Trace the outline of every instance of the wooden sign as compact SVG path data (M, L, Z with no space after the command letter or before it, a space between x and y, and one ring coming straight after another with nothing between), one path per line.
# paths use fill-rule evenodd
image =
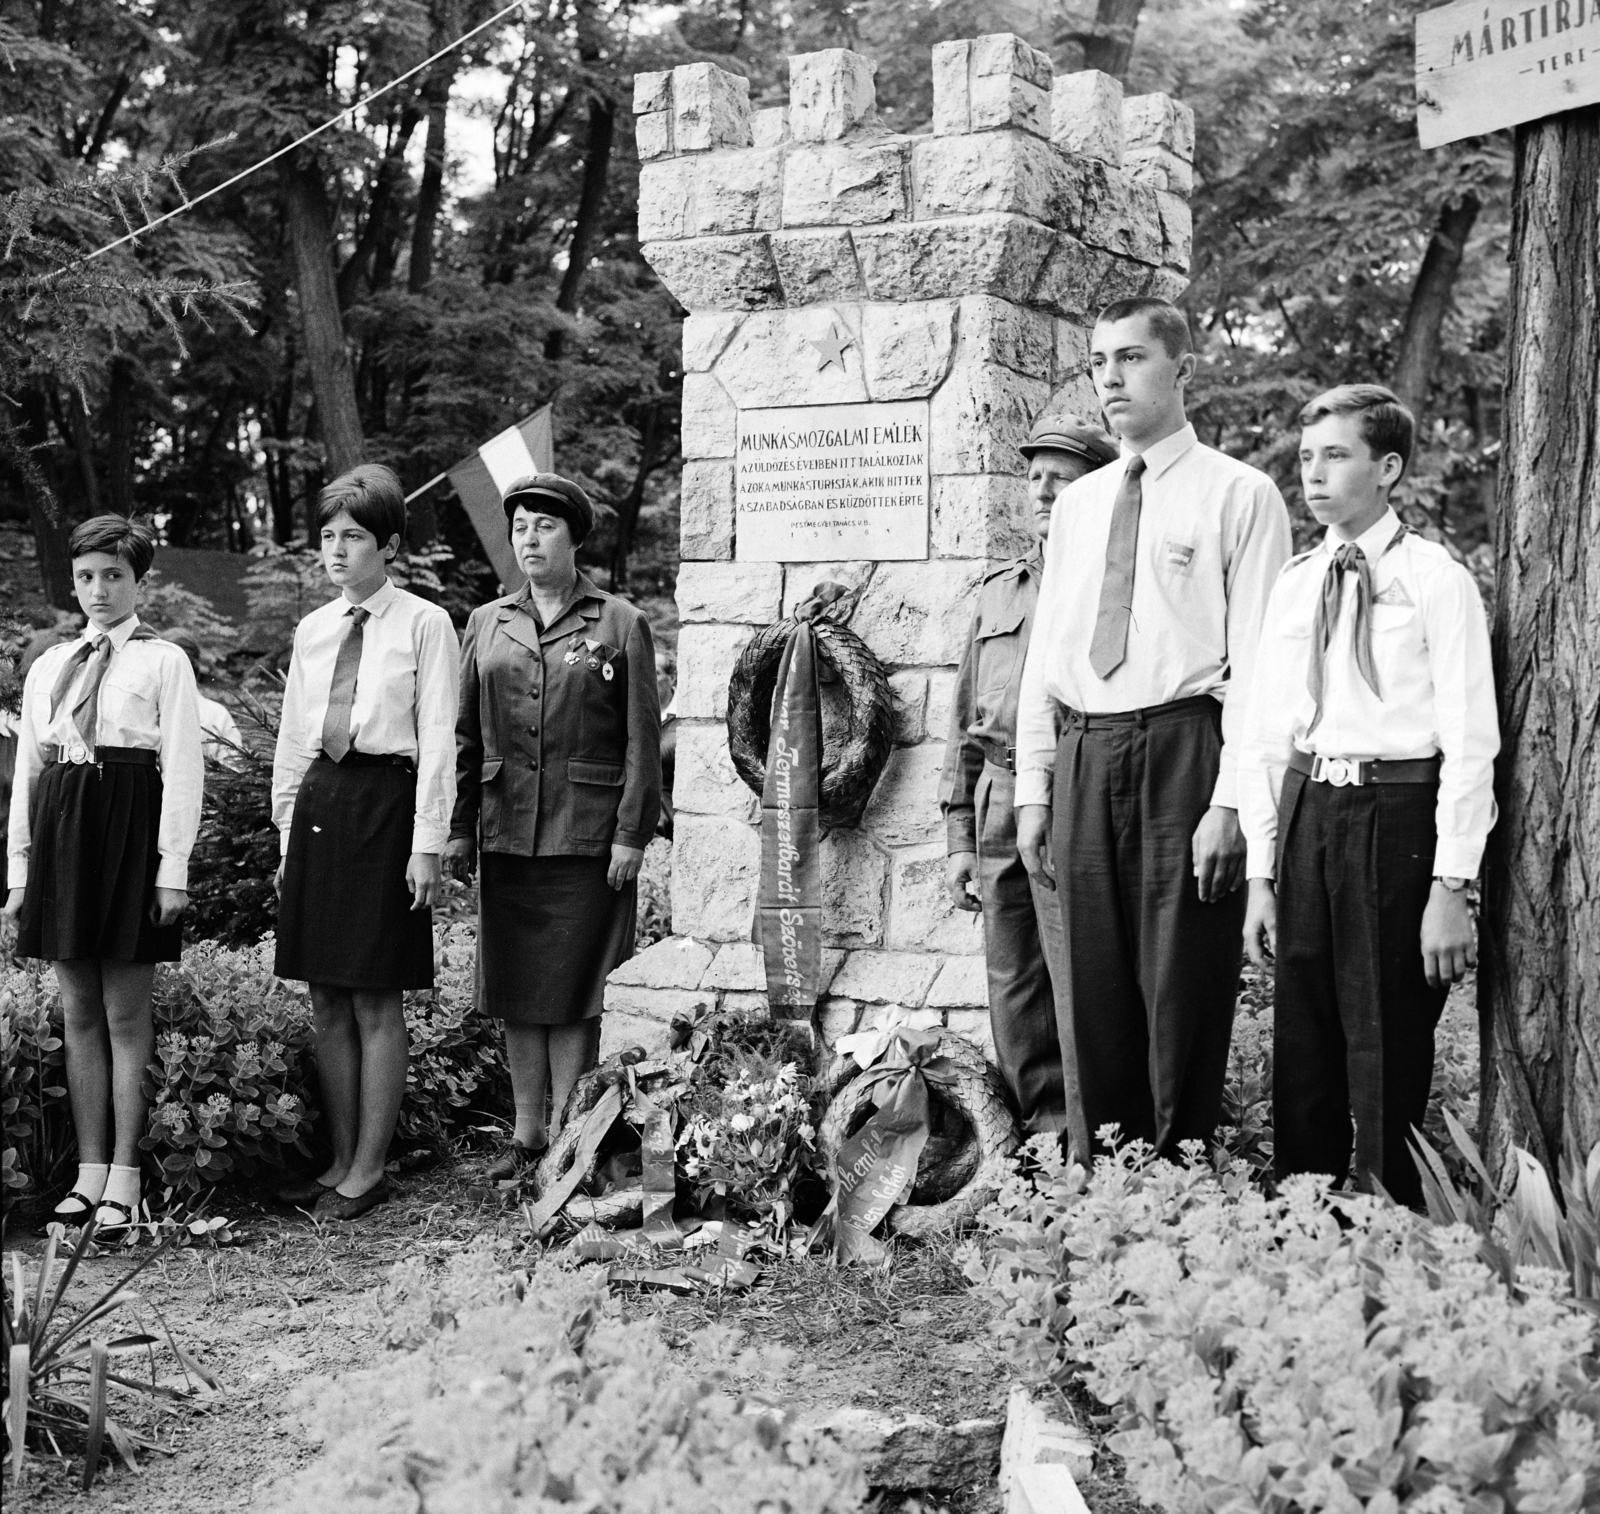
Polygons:
M1416 21L1415 75L1420 146L1430 148L1600 102L1600 0L1461 0L1420 14Z

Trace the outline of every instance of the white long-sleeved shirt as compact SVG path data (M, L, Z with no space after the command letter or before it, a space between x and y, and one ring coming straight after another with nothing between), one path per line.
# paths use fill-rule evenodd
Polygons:
M1192 426L1187 426L1146 450L1132 601L1125 660L1106 680L1097 676L1088 662L1104 574L1113 507L1125 474L1125 460L1094 471L1063 490L1054 503L1040 595L1018 703L1016 805L1049 804L1060 706L1094 714L1118 713L1208 693L1223 701L1223 749L1212 803L1236 807L1235 754L1243 723L1242 695L1252 672L1262 616L1271 588L1292 547L1288 514L1277 488L1265 474L1199 442Z
M459 680L459 644L445 610L388 582L360 605L371 614L365 624L351 719L352 749L368 754L409 756L416 764L417 790L412 853L438 854L445 848L455 796L455 733ZM342 596L307 615L297 627L283 704L273 772L273 818L280 831L282 852L287 852L296 795L307 768L322 750L322 734L339 646L344 638L353 606Z
M1246 838L1248 877L1274 879L1279 800L1290 753L1367 760L1442 758L1436 812L1436 876L1475 877L1496 814L1492 769L1500 741L1487 624L1480 593L1470 574L1438 544L1409 533L1396 542L1399 520L1392 510L1356 540L1373 574L1372 646L1381 699L1357 670L1354 645L1356 574L1345 573L1340 612L1326 655L1321 719L1308 737L1314 709L1307 682L1314 618L1333 552L1343 543L1332 538L1288 564L1273 590L1264 621L1262 647L1250 689L1240 763L1240 822Z
M31 801L45 762L45 746L68 749L83 744L71 713L93 659L85 663L51 721L51 696L61 671L82 646L109 636L114 650L97 695L96 745L149 749L157 753L162 780L162 808L157 837L159 859L155 887L186 891L189 860L198 830L203 792L203 766L197 690L191 666L183 650L162 640L131 639L140 622L135 615L107 632L91 624L82 636L46 649L28 672L23 694L8 832L8 888L26 887L31 846Z

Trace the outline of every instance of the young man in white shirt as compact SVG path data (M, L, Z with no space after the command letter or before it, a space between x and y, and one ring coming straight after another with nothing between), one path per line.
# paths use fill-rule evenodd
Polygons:
M1081 1094L1090 1135L1109 1123L1171 1156L1185 1139L1209 1140L1219 1115L1242 951L1231 935L1243 924L1244 844L1237 817L1234 751L1243 727L1239 696L1252 672L1262 611L1292 542L1284 502L1267 476L1199 442L1185 415L1184 394L1196 367L1185 316L1164 301L1137 298L1106 307L1093 330L1090 367L1101 403L1122 444L1123 458L1064 489L1056 504L1019 703L1016 794L1019 849L1030 874L1062 900Z
M1492 765L1500 744L1486 618L1476 582L1441 546L1406 531L1388 501L1411 456L1413 418L1391 392L1373 384L1328 390L1301 412L1300 467L1308 506L1329 531L1321 544L1286 567L1268 604L1240 762L1241 817L1248 845L1249 898L1244 945L1258 965L1275 953L1274 1126L1276 1173L1323 1172L1342 1182L1350 1167L1353 1114L1355 1163L1363 1187L1376 1180L1399 1202L1421 1207L1421 1184L1406 1141L1424 1119L1433 1067L1434 1033L1449 987L1475 965L1475 934L1466 896L1495 817Z

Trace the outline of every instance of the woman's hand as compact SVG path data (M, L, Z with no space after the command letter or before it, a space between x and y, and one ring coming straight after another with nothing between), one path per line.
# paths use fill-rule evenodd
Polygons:
M465 884L471 881L476 866L476 842L472 836L451 838L447 843L443 855L443 865L448 874L458 882Z
M436 854L412 853L406 869L406 883L413 897L412 911L431 909L438 900L441 889L440 857Z
M637 878L642 864L645 849L613 844L607 878L608 885L618 891Z
M1274 880L1263 878L1250 878L1248 882L1248 900L1243 932L1245 950L1257 968L1266 969L1275 959L1277 944L1277 916Z
M167 927L178 921L188 908L188 894L183 890L158 887L154 890L155 898L150 910L150 918L157 927Z
M16 887L9 890L2 913L6 919L14 922L19 917L25 895L25 888Z

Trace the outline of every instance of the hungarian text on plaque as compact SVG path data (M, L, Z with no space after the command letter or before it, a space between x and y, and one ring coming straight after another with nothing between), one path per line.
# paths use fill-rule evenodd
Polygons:
M909 560L928 556L929 502L928 401L904 401L740 410L735 470L737 558L751 561Z

